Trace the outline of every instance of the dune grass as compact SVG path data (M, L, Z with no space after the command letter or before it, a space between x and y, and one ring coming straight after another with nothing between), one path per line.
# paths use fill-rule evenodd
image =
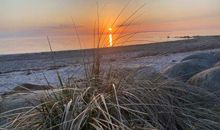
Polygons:
M104 130L154 130L216 130L220 129L219 104L219 99L212 94L198 88L181 83L160 79L152 81L142 80L135 80L131 78L135 75L128 76L125 78L115 78L102 75L98 83L92 84L98 81L93 79L87 80L75 81L70 85L56 91L48 91L40 98L36 99L37 104L30 108L22 108L26 111L11 114L10 116L6 114L6 117L10 117L12 120L4 128L8 129L35 130L39 129L44 130Z

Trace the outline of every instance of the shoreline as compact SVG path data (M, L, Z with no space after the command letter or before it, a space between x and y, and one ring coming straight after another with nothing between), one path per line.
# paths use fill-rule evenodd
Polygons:
M137 47L143 47L154 46L156 44L167 44L181 42L186 42L194 39L210 37L220 37L220 35L206 35L202 36L193 36L190 38L179 37L182 39L177 40L165 41L159 42L155 42L140 44L125 45L112 47L110 48L111 47L99 48L102 50L108 50L113 48L116 49L130 48ZM0 54L0 57L9 56L13 56L22 55L20 56L29 55L38 55L52 53L48 51L44 51L42 52L37 52L23 53L7 54ZM89 52L97 49L95 48L88 48L86 49L81 49L71 50L67 50L53 51L56 53L66 53L70 52L74 53L78 53L83 51L88 52Z
M23 83L28 83L44 85L46 82L44 76L46 76L51 84L55 86L58 83L56 77L56 71L59 71L64 80L70 76L79 77L83 75L82 54L80 51L66 51L62 52L54 52L56 66L54 66L50 53L30 54L24 54L4 56L0 56L0 93L6 92ZM135 68L147 66L153 67L155 70L159 71L171 65L175 64L179 62L185 57L191 54L202 52L212 51L216 50L220 50L220 36L207 36L205 37L198 37L195 39L158 43L143 45L137 45L127 46L112 48L107 48L101 49L104 65L106 66L110 64L124 68ZM90 57L92 52L93 51L89 50L86 56Z
M190 38L184 38L184 35L182 38L181 36L179 37L178 36L173 38L178 38L180 39L160 41L156 42L142 43L132 44L124 45L109 47L104 47L99 49L103 49L118 48L128 47L139 46L148 46L148 45L161 43L164 44L162 43L176 42L181 41L185 41L195 38L193 37L197 37L198 36L193 36ZM46 54L51 52L49 51L44 51L40 52L35 52L19 53L12 53L4 54L0 54L0 58L2 56L7 56L22 55L37 54ZM79 49L67 50L63 50L53 51L57 53L73 52L78 53L76 52L87 51L91 51L97 49L95 48L87 48L83 49ZM220 35L210 35L211 36L220 36ZM209 35L205 35L205 37L208 36L209 36ZM202 35L201 37L203 37ZM167 39L169 39L168 37Z
M120 51L125 51L123 52L130 51L141 51L141 49L145 49L149 47L156 47L160 49L160 47L165 46L171 45L172 46L175 44L183 44L187 42L193 42L196 40L202 39L205 38L218 38L220 41L220 35L212 35L208 36L192 36L192 38L190 39L177 40L171 41L157 42L142 44L129 45L110 47L112 48L105 47L107 48L100 48L100 51L105 54L113 53L117 53ZM35 56L46 55L51 55L51 52L47 51L49 52L39 52L27 53L9 54L0 54L0 62L1 60L2 62L1 58L8 58L16 56L17 57L32 56L37 55ZM94 52L95 48L91 48L87 49L73 50L68 50L54 51L55 55L63 53L69 55L67 54L72 54L72 53L80 55L85 52L86 53L90 53ZM176 53L192 51L197 51L195 50L189 49L189 50L182 51L184 50L179 50L179 52L168 51L165 53ZM198 50L207 50L211 48L212 47L209 47L205 48L196 49ZM150 54L147 56L152 56L157 54ZM218 47L220 48L220 43ZM179 49L181 49L180 47Z

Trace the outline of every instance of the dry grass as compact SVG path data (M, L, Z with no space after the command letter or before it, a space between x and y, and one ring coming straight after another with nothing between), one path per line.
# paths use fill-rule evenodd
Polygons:
M9 115L4 115L13 119L3 128L8 129L19 129L23 130L27 129L34 130L38 129L47 130L117 130L139 130L143 129L148 130L154 129L163 130L216 130L220 129L219 107L215 104L219 104L219 100L211 94L197 88L176 82L159 79L153 82L147 81L140 81L132 80L133 74L132 77L120 79L111 77L110 80L108 76L103 76L99 81L99 83L91 84L95 79L77 81L73 80L72 86L67 86L57 91L47 93L37 101L41 103L30 108L25 108L25 111Z

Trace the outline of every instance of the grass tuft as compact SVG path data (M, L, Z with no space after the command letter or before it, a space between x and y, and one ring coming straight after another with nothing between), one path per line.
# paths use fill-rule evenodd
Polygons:
M220 102L213 96L203 90L199 90L196 88L172 81L163 80L161 79L153 82L145 81L132 81L124 79L117 80L113 78L111 82L107 79L102 78L99 83L99 87L95 86L97 84L91 84L91 81L85 80L78 82L78 85L74 84L56 91L49 92L39 99L40 104L31 108L27 111L11 115L12 121L4 128L11 129L30 129L37 130L35 129L50 130L109 130L143 130L141 129L150 130L216 130L220 129L219 107L215 105Z

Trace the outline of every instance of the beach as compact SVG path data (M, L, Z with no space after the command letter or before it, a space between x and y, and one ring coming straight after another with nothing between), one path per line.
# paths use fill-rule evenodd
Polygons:
M15 87L25 83L35 84L42 85L47 85L48 81L52 86L56 86L59 84L56 73L59 72L61 76L63 81L65 81L71 77L79 78L84 76L84 63L90 64L91 60L90 56L94 53L94 49L88 49L86 50L65 51L55 52L49 52L35 53L25 54L3 55L0 56L0 93L4 93L10 91ZM166 42L155 43L142 45L137 45L125 46L110 48L104 48L100 49L100 53L102 57L104 65L107 69L110 66L116 67L120 66L122 68L136 68L149 66L154 68L155 70L159 72L171 65L178 63L185 57L192 54L200 52L206 52L220 50L220 36L197 36L190 39L174 41Z

